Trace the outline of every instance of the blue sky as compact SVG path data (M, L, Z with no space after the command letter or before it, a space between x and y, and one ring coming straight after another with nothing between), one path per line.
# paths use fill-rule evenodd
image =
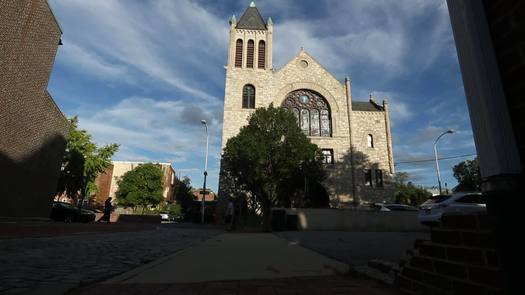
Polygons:
M59 49L48 89L66 116L78 115L81 128L88 130L98 144L118 143L122 146L113 159L162 162L170 162L180 175L190 177L194 186L201 186L203 178L205 135L200 119L208 120L210 135L209 186L216 191L218 182L225 73L224 67L227 57L229 19L233 13L239 18L251 1L129 0L49 0L63 29L63 45ZM322 1L260 0L255 3L265 19L271 16L274 23L274 66L279 69L303 47L338 78L351 77L353 99L364 101L372 91L377 100L388 99L391 113L395 162L433 159L432 143L438 135L450 127L457 131L440 139L438 148L442 157L475 154L475 148L446 4L444 0L326 0ZM437 185L433 161L409 164L398 164L395 170L408 172L415 183L427 186ZM471 157L440 161L443 180L450 188L456 184L452 174L452 165Z

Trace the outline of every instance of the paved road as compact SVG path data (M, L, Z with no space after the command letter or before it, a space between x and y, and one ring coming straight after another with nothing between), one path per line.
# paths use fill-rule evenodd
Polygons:
M352 267L366 265L370 259L379 259L396 263L404 256L407 249L413 249L415 239L429 239L429 232L356 232L334 231L297 231L295 232L283 232L275 233L279 236L300 244L300 245L348 264Z
M50 237L5 239L0 239L0 294L59 294L73 287L102 280L132 269L147 262L166 256L191 245L208 239L221 231L214 229L203 229L179 228L167 225L163 225L154 230L133 232L99 233Z

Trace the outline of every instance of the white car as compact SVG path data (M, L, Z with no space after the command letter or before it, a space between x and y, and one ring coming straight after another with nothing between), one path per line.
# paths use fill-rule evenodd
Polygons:
M486 211L486 203L485 198L480 192L463 192L459 193L455 193L451 195L439 195L431 197L420 206L418 217L419 221L423 224L431 225L439 223L443 214L447 212L481 212Z
M170 221L172 220L171 216L167 213L160 213L161 220L164 221Z

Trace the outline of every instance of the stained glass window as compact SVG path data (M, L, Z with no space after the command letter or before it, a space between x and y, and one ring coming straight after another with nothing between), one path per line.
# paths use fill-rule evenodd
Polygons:
M310 111L311 118L310 123L311 121L310 135L313 136L319 136L320 134L320 128L319 111L316 109L314 109Z
M300 89L289 93L284 101L283 100L282 106L292 111L298 120L298 125L305 134L311 136L323 136L328 137L332 136L331 129L331 119L329 106L325 99L319 94L313 91L305 89Z
M309 115L309 111L305 109L301 109L301 130L307 135L309 135L310 129L309 122L310 120Z
M321 125L321 136L331 136L330 123L329 111L327 110L321 110L321 119L320 117Z

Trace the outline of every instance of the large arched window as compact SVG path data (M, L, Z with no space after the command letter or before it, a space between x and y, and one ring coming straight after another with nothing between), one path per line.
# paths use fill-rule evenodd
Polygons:
M254 68L254 42L253 40L249 40L247 44L247 63L246 67L249 68Z
M323 136L328 137L332 136L331 125L331 117L329 105L325 99L319 94L313 91L305 89L301 89L289 93L284 101L283 100L282 106L292 111L297 119L299 126L304 133L309 136Z
M258 45L258 68L263 69L265 68L265 41L261 40Z
M255 108L255 88L254 86L250 84L246 84L243 88L242 101L242 107L245 108L251 108L251 109Z
M235 67L242 67L242 63L243 59L242 57L243 53L243 40L241 39L237 39L236 43L235 58Z

